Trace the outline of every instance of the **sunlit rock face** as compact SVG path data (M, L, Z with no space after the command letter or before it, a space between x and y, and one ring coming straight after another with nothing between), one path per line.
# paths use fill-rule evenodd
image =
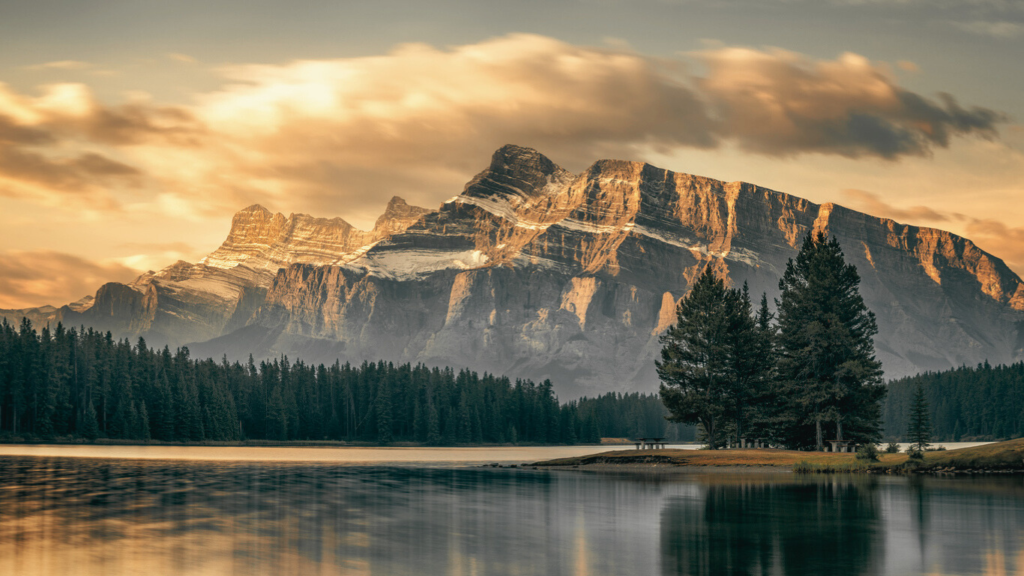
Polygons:
M108 284L86 310L60 309L65 319L173 345L188 343L194 356L233 357L288 355L318 362L385 359L457 366L533 379L551 378L563 398L612 390L655 390L657 383L653 361L659 349L658 337L674 320L674 308L697 276L709 266L736 287L746 282L755 296L777 297L779 278L809 229L838 237L848 259L860 270L864 299L878 317L877 353L890 377L984 361L1007 362L1024 357L1024 288L1020 279L999 260L954 234L895 223L830 204L821 205L746 183L731 183L663 170L644 163L601 160L579 175L563 170L536 151L509 145L495 152L490 166L468 183L464 191L430 212L394 198L371 232L358 231L343 220L273 214L256 205L237 213L225 244L198 264L178 263L158 273L145 274L129 286Z

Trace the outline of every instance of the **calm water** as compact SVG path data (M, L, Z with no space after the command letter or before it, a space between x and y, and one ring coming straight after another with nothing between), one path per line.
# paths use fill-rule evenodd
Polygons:
M406 465L349 465L328 461L299 462L90 458L0 455L0 575L43 574L515 574L1024 574L1024 481L1019 478L980 478L800 477L789 474L616 474L468 468L436 459L430 467ZM491 456L488 461L516 459Z

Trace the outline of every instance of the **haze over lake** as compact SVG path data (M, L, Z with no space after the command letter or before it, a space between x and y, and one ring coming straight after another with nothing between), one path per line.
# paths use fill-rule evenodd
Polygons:
M469 467L471 461L509 462L597 451L602 447L409 450L365 449L362 454L393 455L366 465L352 462L361 449L211 448L148 447L158 458L60 457L54 453L138 452L140 447L5 447L0 478L0 574L321 574L1014 574L1024 568L1024 480L1018 477L941 478L857 476L802 476L785 473L601 473ZM282 461L275 458L290 450L298 460L319 451L319 461ZM202 459L175 459L167 451L195 451ZM47 456L10 455L14 450L50 450ZM429 463L412 465L393 456L407 453ZM349 453L349 463L328 460L331 453ZM265 460L251 460L250 450L267 454Z

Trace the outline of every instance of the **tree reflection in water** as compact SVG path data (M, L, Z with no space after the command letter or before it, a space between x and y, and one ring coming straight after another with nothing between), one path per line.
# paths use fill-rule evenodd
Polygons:
M669 498L661 515L661 542L663 574L686 575L765 574L807 575L877 573L884 546L880 533L880 507L876 483L869 481L822 480L803 483L744 483L706 486L700 498Z

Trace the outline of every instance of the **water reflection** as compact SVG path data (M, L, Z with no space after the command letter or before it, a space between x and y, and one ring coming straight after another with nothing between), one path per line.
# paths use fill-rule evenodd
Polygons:
M735 485L714 485L705 487L698 498L670 498L661 514L663 567L664 574L710 575L727 574L864 574L881 572L871 564L884 556L879 498L875 482L834 481L776 484L755 483Z
M668 497L661 514L662 573L676 575L747 574L751 575L886 574L1024 574L1024 503L1020 479L960 479L849 477L791 478L784 482L742 482L704 485L695 497Z
M435 469L339 466L324 464L104 460L0 457L0 574L31 575L70 574L230 574L686 574L1012 574L1024 569L1021 559L1024 488L1019 480L952 481L863 478L800 479L787 475L615 475L499 469Z

